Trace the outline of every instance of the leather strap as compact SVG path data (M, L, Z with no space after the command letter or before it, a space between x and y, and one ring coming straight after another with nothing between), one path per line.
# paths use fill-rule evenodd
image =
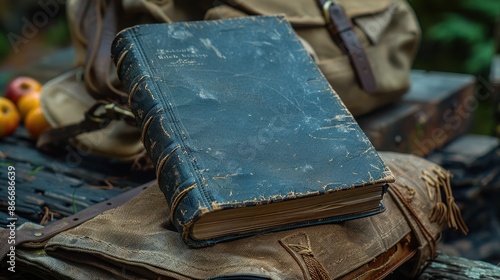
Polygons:
M89 132L91 131L86 131L84 121L80 123L74 124L63 127L51 129L41 134L36 143L36 148L44 152L49 153L57 152L59 148L68 143L69 139L74 137L85 132Z
M87 11L84 15L83 24L83 33L87 41L87 53L84 76L84 80L90 94L97 99L102 99L111 100L116 102L124 99L119 97L127 97L126 93L116 88L111 81L112 60L110 54L110 50L112 42L118 30L118 14L120 9L118 1L112 0L108 1L104 0L93 0L88 2Z
M366 53L353 28L351 20L347 17L341 5L330 0L317 0L324 14L328 30L333 40L337 42L342 51L347 54L349 58L361 87L367 93L372 94L376 92L376 85L374 76L369 62Z
M59 233L75 227L93 218L103 212L114 208L120 206L146 189L155 184L155 180L148 183L134 188L113 198L103 202L98 203L75 214L54 222L40 229L32 230L16 230L15 235L15 244L9 244L8 239L10 235L10 230L6 229L2 230L0 234L1 247L0 250L0 258L3 259L10 250L10 246L18 246L27 242L35 242L40 243L46 241Z
M129 111L118 106L113 103L109 103L105 101L97 101L89 110L85 112L85 119L79 123L62 127L50 129L41 134L36 144L37 148L45 152L52 153L57 153L61 146L68 143L69 139L81 134L90 132L105 128L113 120L123 120L132 126L136 126L134 115Z

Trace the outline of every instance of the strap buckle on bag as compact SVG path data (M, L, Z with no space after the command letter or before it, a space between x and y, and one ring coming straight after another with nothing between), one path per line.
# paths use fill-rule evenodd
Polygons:
M111 120L123 120L129 124L135 127L135 118L133 114L129 111L123 108L118 106L114 103L109 103L105 101L97 101L85 114L84 126L89 126L89 128L93 128L96 124L101 128L107 126Z
M330 13L329 10L331 5L335 5L339 4L335 1L329 0L330 1L325 1L322 6L323 14L324 17L328 25L329 24L331 23Z
M353 28L349 18L348 19L341 5L335 1L329 0L324 2L322 6L323 12L324 17L327 24L331 24L330 28L334 29L337 34L348 30Z
M37 142L37 148L44 151L49 152L56 150L61 143L66 142L71 138L83 133L86 133L102 129L109 125L114 120L122 120L132 126L136 126L135 118L133 114L129 111L116 105L115 103L108 103L110 102L99 100L90 109L85 112L85 118L81 122L70 125L49 130L42 133Z
M370 94L376 92L376 84L373 72L364 49L353 28L350 18L347 17L342 6L333 0L317 0L324 16L328 30L333 40L335 40L344 53L348 55L361 88L366 92Z

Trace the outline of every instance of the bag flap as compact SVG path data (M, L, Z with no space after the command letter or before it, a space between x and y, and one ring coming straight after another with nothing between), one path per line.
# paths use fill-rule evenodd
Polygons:
M313 26L318 25L325 25L325 20L322 11L315 0L285 1L253 0L229 0L228 3L233 6L240 8L251 14L266 15L281 14L285 14L287 18L292 24L297 25ZM337 0L334 2L338 3L344 7L346 15L352 18L364 15L376 14L385 10L391 5L391 0L359 0L355 1L345 0Z

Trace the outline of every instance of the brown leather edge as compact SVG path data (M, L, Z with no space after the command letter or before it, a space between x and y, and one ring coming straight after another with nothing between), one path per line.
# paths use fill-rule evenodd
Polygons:
M2 245L0 249L0 257L3 259L10 250L10 246L18 246L27 242L36 242L40 243L49 239L61 232L75 227L93 218L103 212L112 209L121 205L156 183L155 180L145 184L134 188L106 201L101 202L72 215L50 224L41 229L33 230L16 230L15 235L15 244L8 244L8 240L11 231L7 229L0 231L0 241Z

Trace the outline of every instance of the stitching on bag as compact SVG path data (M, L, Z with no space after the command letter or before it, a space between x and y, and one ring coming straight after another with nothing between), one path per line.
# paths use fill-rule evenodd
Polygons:
M412 273L414 273L420 269L423 264L424 266L426 259L426 255L430 254L430 257L434 257L436 255L436 251L437 241L432 235L426 228L425 226L420 220L418 216L414 211L410 204L406 203L403 196L397 188L391 189L390 187L389 192L394 199L404 205L397 204L399 208L401 208L402 213L405 213L404 207L410 214L410 216L404 215L405 219L407 219L409 225L415 233L418 242L417 255L418 263L419 265L415 266ZM426 245L417 237L421 236L427 244ZM424 252L429 251L429 253ZM415 223L416 225L412 224Z
M382 237L386 237L393 234L392 233L397 229L399 225L405 223L405 219L398 221L398 223L392 228L386 232L382 235L379 232L379 236ZM376 240L372 240L372 242L366 244L362 247L361 251L365 251L368 247L370 247L378 241ZM338 264L349 258L351 258L351 256L344 256L346 257L336 260L338 261L333 262L333 264ZM359 260L362 261L367 261L369 260L365 258L364 260Z
M407 189L409 197L407 197L407 200L410 204L412 201L412 200L414 197L416 193L415 189L407 185L405 185L403 186Z

